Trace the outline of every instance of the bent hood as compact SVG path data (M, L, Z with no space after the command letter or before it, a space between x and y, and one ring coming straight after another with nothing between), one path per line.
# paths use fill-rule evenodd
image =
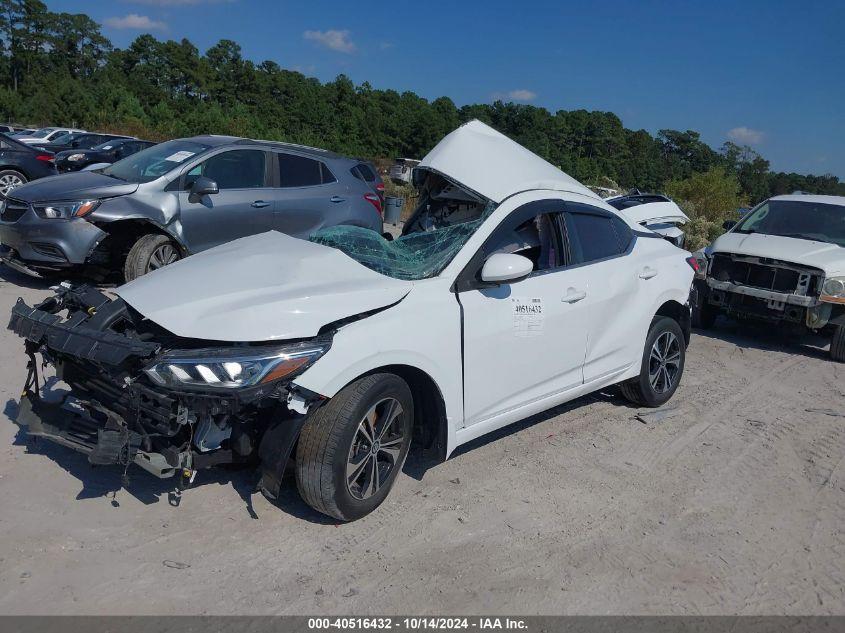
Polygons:
M117 294L145 317L178 336L229 342L253 342L314 337L323 326L343 318L389 306L401 300L411 289L413 283L386 277L365 267L338 250L272 231L263 234L242 238L187 258L139 278L117 289Z
M757 257L764 257L819 268L829 275L845 274L845 248L832 244L801 239L755 233L749 234L731 232L721 236L712 244L712 252L732 253Z
M681 210L676 203L669 201L646 203L622 209L616 211L622 216L637 224L648 224L675 223L684 224L689 222L689 218Z
M65 201L116 197L133 193L139 186L135 183L130 183L98 173L84 172L78 172L43 178L32 182L15 189L11 197L26 202Z
M480 121L472 120L447 135L424 157L416 169L426 169L440 174L465 188L497 203L514 194L524 191L540 189L560 190L577 193L593 198L600 199L596 194L570 176L522 146Z

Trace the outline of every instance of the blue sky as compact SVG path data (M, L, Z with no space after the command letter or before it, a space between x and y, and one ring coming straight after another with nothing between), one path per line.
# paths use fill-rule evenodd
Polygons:
M245 56L256 61L267 59L327 81L344 72L357 83L368 81L375 87L412 90L427 98L447 95L460 105L503 97L548 108L602 110L618 113L626 127L654 132L661 128L695 129L715 148L728 138L751 145L772 162L773 169L845 176L845 1L793 1L679 2L606 0L602 2L426 1L375 3L347 0L341 2L262 0L46 0L50 10L87 13L103 25L103 32L120 48L145 31L164 39L189 38L203 51L223 37L240 42Z

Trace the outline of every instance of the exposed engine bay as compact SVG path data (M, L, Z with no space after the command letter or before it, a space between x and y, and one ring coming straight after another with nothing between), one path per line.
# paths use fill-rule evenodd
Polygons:
M309 406L319 406L321 398L315 394L290 391L290 381L330 348L330 332L308 340L247 344L217 343L177 337L143 317L121 299L111 299L92 287L62 284L54 295L32 309L19 299L13 309L9 328L24 338L29 372L22 396L18 421L32 435L41 436L87 454L90 463L98 465L135 463L161 479L178 475L182 484L192 481L196 471L219 464L256 463L262 467L262 489L275 497L291 451ZM52 364L58 379L65 382L72 390L58 402L42 398L39 369Z

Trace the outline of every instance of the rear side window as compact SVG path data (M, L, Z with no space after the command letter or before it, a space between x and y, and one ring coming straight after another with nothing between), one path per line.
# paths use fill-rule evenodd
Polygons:
M370 166L364 163L360 163L350 170L353 175L357 178L371 183L376 180L376 174Z
M305 157L289 154L277 153L279 168L279 186L284 188L291 187L313 186L337 181L326 165L320 161Z
M567 217L567 230L574 261L574 263L587 263L619 255L625 252L633 236L621 220L608 216L584 213L569 213Z

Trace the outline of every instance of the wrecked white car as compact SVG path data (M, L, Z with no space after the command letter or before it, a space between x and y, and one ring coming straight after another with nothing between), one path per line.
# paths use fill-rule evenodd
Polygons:
M577 181L484 124L474 120L444 138L421 163L421 203L403 236L391 242L364 228L332 227L304 241L273 232L244 238L198 254L118 288L115 301L92 289L67 287L34 309L18 301L9 327L25 338L31 371L17 421L30 432L86 452L93 464L137 464L158 476L191 480L198 469L225 463L255 463L261 471L261 490L273 499L289 465L303 499L320 512L349 521L371 512L386 498L412 443L443 458L470 440L584 394L619 383L626 397L645 406L659 406L671 397L681 380L690 325L688 301L694 261L683 251L628 221ZM37 352L72 389L63 402L52 404L39 397Z
M682 227L691 220L683 212L676 203L666 196L658 194L640 193L639 192L606 199L605 201L617 210L629 220L659 234L672 243L681 248L685 246L686 235Z
M831 339L830 355L837 361L845 363L845 197L810 195L782 195L764 201L736 223L726 223L729 232L716 239L711 247L700 254L700 272L695 284L698 296L695 317L696 325L706 329L713 326L719 314L761 320L780 326L798 328L829 335Z

